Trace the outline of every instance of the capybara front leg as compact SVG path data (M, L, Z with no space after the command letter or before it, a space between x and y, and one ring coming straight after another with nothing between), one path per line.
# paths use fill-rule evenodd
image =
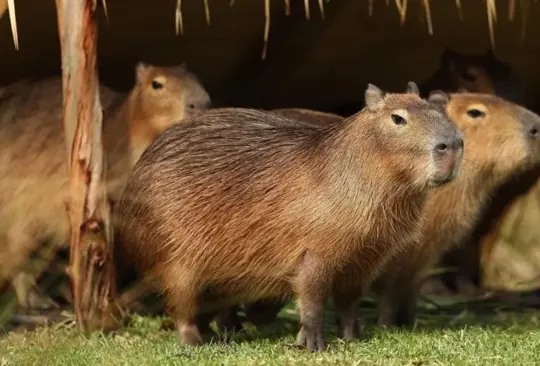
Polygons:
M299 269L297 280L297 290L301 324L301 328L297 337L297 344L306 347L311 351L320 352L325 349L324 330L324 306L327 295L329 291L329 274L325 273L325 269L322 265L321 261L309 252L307 252Z
M362 296L362 289L356 289L356 291L342 291L335 288L333 295L337 318L338 326L338 336L346 341L350 341L356 338L360 335L360 331L358 321L358 308L360 304Z

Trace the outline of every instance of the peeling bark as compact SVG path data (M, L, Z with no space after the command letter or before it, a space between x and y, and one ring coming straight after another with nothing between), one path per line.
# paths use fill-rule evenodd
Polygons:
M115 294L115 275L111 248L112 230L110 223L110 208L106 198L105 175L104 169L105 159L102 140L102 111L99 95L99 84L96 65L97 49L97 25L96 14L97 2L93 0L56 0L59 36L61 45L63 80L63 104L64 108L63 121L69 167L69 196L66 207L71 229L70 246L70 265L68 269L72 284L74 310L79 328L83 332L114 327L113 301Z

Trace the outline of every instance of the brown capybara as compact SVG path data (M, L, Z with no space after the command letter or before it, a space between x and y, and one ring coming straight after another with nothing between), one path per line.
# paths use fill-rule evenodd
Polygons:
M326 126L304 123L269 112L238 108L216 109L168 129L149 146L135 166L117 208L120 241L126 253L143 273L156 276L178 330L180 343L196 345L203 342L195 320L202 295L210 294L222 298L226 304L248 303L261 299L285 299L297 294L302 325L296 342L315 352L325 349L323 333L324 302L331 294L345 305L354 305L356 292L352 285L362 286L376 275L381 265L405 243L410 243L419 231L422 208L429 190L452 181L459 170L463 143L460 133L441 107L420 98L415 83L409 83L407 94L385 94L377 87L369 85L365 93L366 108L340 123ZM350 260L359 259L363 264L354 269L357 275L354 284L343 284L336 281L340 274L347 273L356 262Z
M40 248L40 242L47 242L53 249L69 242L69 223L65 208L68 191L67 161L62 120L62 83L60 78L54 77L35 82L21 81L2 89L0 100L0 226L3 242L0 246L0 280L8 280L14 287L19 305L24 308L46 308L55 305L34 287L36 273L35 262L28 263L29 254ZM103 129L103 139L107 162L106 183L111 200L118 200L131 168L143 151L163 130L186 117L196 115L210 106L210 97L195 76L182 65L170 67L160 67L139 63L136 68L136 83L128 95L120 94L105 86L100 86L100 96L104 110Z
M471 233L475 223L485 205L496 188L517 173L522 172L535 166L540 158L540 116L520 106L493 95L469 93L451 94L448 102L435 91L430 99L434 101L441 100L446 106L447 114L464 134L465 150L460 173L452 183L430 192L424 211L424 224L421 240L415 245L411 245L409 250L395 257L386 267L374 284L374 289L380 294L379 305L379 324L384 325L410 325L414 322L417 296L424 271L434 264L444 252L462 243Z
M442 90L446 92L456 92L465 91L477 93L493 94L515 103L527 106L530 101L523 84L513 71L510 65L497 59L490 48L485 54L461 54L446 48L441 56L440 68L420 87L426 94L433 90ZM445 287L443 291L449 290L453 292L463 291L467 288L472 289L471 285L478 286L479 282L480 249L477 241L471 240L471 242L451 250L443 255L438 265L442 267L457 267L457 272L446 272L436 276L422 290L436 291L433 285L437 287L437 279L441 280ZM496 194L495 201L491 205L499 205L499 201L509 199ZM505 189L504 196L511 196L511 190ZM479 225L484 225L480 219Z

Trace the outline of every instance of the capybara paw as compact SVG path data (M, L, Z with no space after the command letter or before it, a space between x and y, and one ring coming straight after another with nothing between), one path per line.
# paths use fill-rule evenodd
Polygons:
M198 330L196 326L192 325L184 325L178 326L179 340L180 344L197 346L203 344L204 342L201 335Z
M325 350L325 344L323 332L314 330L308 330L304 327L302 327L298 334L297 339L297 345L302 347L306 347L309 351L314 352L321 352Z

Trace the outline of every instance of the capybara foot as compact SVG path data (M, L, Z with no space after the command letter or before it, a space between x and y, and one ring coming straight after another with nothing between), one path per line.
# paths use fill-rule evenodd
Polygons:
M177 322L177 326L179 339L180 344L197 346L203 344L204 342L200 333L195 323L183 323Z
M306 347L309 351L314 352L320 352L324 351L326 347L324 339L324 335L322 330L312 329L307 329L303 325L297 336L297 345L304 347Z

